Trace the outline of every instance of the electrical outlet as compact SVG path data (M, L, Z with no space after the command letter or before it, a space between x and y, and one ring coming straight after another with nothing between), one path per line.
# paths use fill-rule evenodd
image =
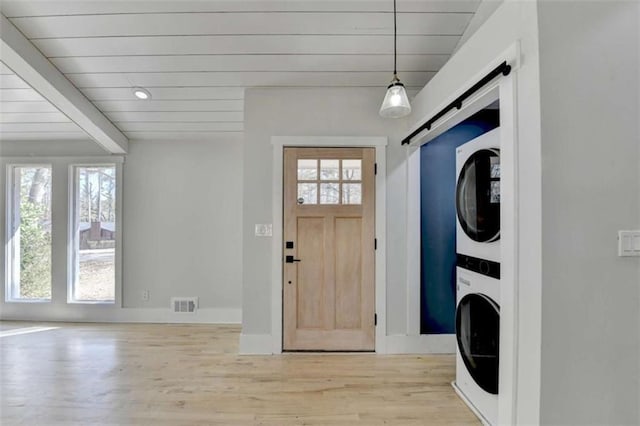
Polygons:
M146 302L147 301L149 301L150 295L150 294L149 290L146 290L146 289L142 291L142 300Z

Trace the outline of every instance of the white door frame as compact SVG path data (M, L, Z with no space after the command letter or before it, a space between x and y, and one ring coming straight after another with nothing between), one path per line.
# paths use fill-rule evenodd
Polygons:
M513 71L507 76L501 76L465 101L461 109L451 111L435 124L429 131L425 131L415 137L407 149L408 185L408 226L420 226L419 147L443 133L497 99L500 101L501 177L501 245L500 337L499 424L516 424L517 405L518 351L518 282L519 248L518 174L517 71L520 66L520 46L516 43L509 48L461 87L465 90L505 60L511 65ZM413 254L408 256L407 311L408 330L420 326L416 322L420 313L420 236L416 233L407 233L407 241L408 253ZM446 106L462 93L453 93L436 111Z
M379 240L375 256L375 309L377 316L377 324L375 332L375 351L385 353L386 319L386 184L386 146L388 142L387 137L374 136L370 137L297 136L272 136L271 141L273 148L273 180L272 193L273 209L272 232L272 280L271 322L272 353L277 354L282 353L282 309L283 273L282 269L283 243L283 156L285 147L370 147L376 150L376 163L379 171L375 178L376 191L375 214L375 237Z

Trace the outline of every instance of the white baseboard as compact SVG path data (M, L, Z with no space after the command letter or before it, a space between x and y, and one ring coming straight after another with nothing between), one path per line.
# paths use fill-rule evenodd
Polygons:
M183 323L206 324L241 324L242 318L242 311L238 308L200 308L194 313L174 313L168 308L122 308L106 305L93 305L67 304L62 306L50 305L39 303L3 303L0 315L0 320L51 321L75 322L136 323Z
M247 334L241 333L240 336L239 353L242 355L249 355L253 354L270 355L274 353L272 349L273 343L272 336L269 334Z
M433 335L390 335L385 338L386 349L385 353L390 354L454 354L456 346L455 334L435 334Z
M449 334L444 335L420 335L416 336L400 335L385 336L384 345L377 345L378 348L377 353L396 354L455 354L455 335ZM273 354L273 342L271 334L243 334L240 335L240 354Z

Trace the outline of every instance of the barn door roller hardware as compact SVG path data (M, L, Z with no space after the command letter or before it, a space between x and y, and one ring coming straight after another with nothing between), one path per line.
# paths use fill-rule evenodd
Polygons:
M454 108L461 109L464 101L499 75L507 76L511 71L511 66L505 61L495 68L470 88L424 123L405 138L402 141L401 145L409 144L414 137L426 129L426 130L430 130L433 124Z

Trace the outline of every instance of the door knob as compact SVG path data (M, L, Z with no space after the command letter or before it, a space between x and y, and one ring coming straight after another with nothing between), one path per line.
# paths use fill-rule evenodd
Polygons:
M290 255L287 255L285 259L286 263L290 263L299 262L302 260L300 259L295 259L294 256Z

